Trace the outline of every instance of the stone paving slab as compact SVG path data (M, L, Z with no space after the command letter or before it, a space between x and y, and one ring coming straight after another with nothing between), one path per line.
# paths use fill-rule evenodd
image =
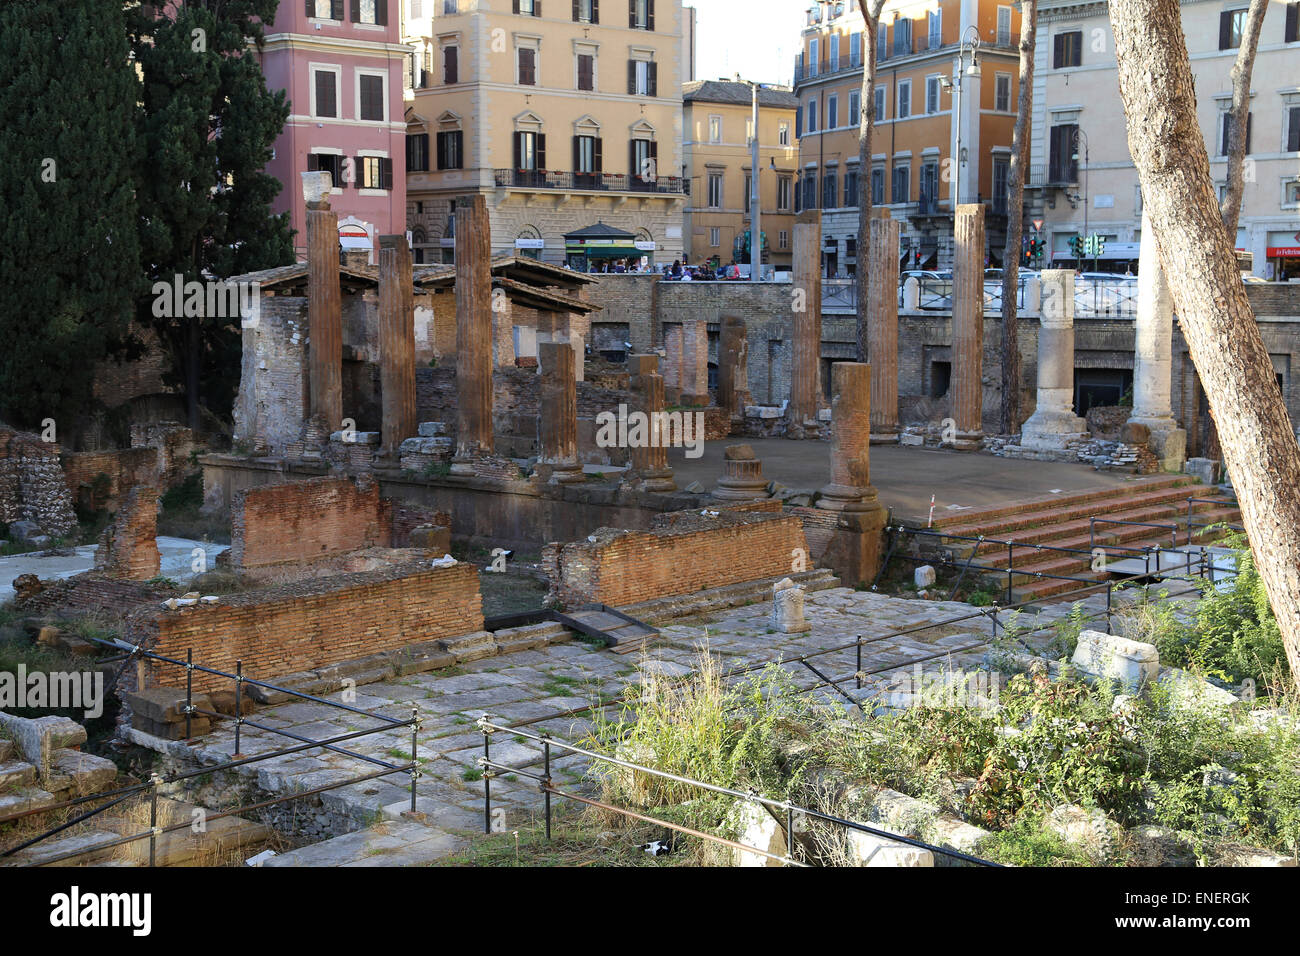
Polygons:
M264 867L305 867L403 866L426 865L458 851L468 844L468 839L413 821L388 822L275 856L263 863Z

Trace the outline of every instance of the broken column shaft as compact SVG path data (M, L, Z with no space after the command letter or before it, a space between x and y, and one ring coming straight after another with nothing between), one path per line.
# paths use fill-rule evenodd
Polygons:
M382 409L381 454L396 455L403 440L416 435L418 429L415 382L414 300L411 253L405 237L400 235L380 236L379 264L379 347Z
M867 304L869 353L871 368L871 441L879 443L896 443L899 439L898 406L898 305L900 225L887 211L884 216L872 218L870 222L871 242L868 265L869 300Z
M792 438L815 437L820 433L817 418L820 402L821 296L821 211L806 210L796 218L793 230L792 348L791 389L787 436Z
M985 239L984 206L974 203L957 206L954 225L955 253L952 289L952 412L956 433L951 445L958 450L977 450L982 447L983 434L982 423L983 388L982 381L984 303L983 283Z
M574 352L566 342L546 342L539 344L538 355L541 383L541 395L539 425L539 472L548 482L565 483L584 481L584 476L578 459L577 438L577 409Z
M342 427L342 328L339 247L337 214L331 210L327 198L307 203L306 224L308 252L308 296L310 417L326 435Z
M455 231L455 251L457 327L457 446L451 470L453 474L474 474L471 459L491 454L493 449L492 386L493 351L491 289L491 251L490 228L485 197L476 194L470 201L457 202Z

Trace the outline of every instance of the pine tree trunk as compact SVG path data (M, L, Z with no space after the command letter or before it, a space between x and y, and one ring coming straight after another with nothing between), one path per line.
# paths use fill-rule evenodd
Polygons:
M1031 119L1037 0L1024 0L1021 6L1022 19L1020 46L1018 107L1008 177L1009 196L1006 245L1003 260L1002 316L1002 390L1000 430L1003 434L1012 434L1020 428L1020 399L1021 365L1018 342L1017 310L1018 272L1023 232L1023 207L1025 175Z
M1225 460L1238 496L1247 535L1280 628L1293 677L1300 683L1300 494L1300 450L1235 261L1234 245L1223 224L1196 109L1196 95L1181 23L1179 0L1111 0L1109 12L1116 43L1120 90L1126 113L1130 153L1138 169L1144 202L1170 283L1181 328L1216 422Z
M863 59L863 75L860 98L859 133L858 225L856 247L855 285L856 289L856 337L855 360L860 363L869 362L868 329L868 297L871 291L869 285L870 221L872 209L871 183L872 155L871 149L875 118L874 99L875 74L877 65L876 44L880 16L885 0L871 0L862 8L865 24ZM877 294L898 294L895 290L878 290Z
M1238 54L1232 70L1233 96L1232 100L1226 189L1220 208L1223 221L1234 247L1244 188L1243 172L1250 105L1250 91L1254 63L1263 20L1268 6L1268 0L1252 0L1248 9Z

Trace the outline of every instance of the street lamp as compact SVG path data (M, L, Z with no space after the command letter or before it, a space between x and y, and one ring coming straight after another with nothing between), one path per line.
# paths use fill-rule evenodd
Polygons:
M978 61L978 51L981 43L978 28L973 25L968 27L961 40L952 78L940 78L941 85L952 93L953 99L953 109L956 125L956 147L953 159L955 167L952 206L954 217L956 208L961 201L960 187L961 179L961 169L964 164L962 145L962 126L961 103L964 76L978 79L981 73ZM970 62L967 66L966 59L968 50Z
M759 91L764 84L751 81L752 97L751 174L750 195L750 241L751 283L761 281L761 270L762 240L759 178L760 174L759 157ZM774 156L770 161L770 169L775 170Z
M1071 158L1077 165L1080 159L1080 149L1082 145L1083 168L1084 172L1083 191L1084 217L1082 239L1086 242L1088 234L1088 184L1087 180L1089 148L1087 135L1080 127L1076 127L1074 138L1074 151ZM1097 271L1097 262L1094 246L1094 272Z

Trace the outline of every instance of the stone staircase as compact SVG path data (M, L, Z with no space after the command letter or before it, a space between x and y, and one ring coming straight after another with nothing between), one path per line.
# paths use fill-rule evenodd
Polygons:
M1206 542L1222 534L1218 531L1188 527L1189 498L1204 499L1190 502L1192 524L1226 523L1240 525L1241 517L1235 501L1213 487L1207 487L1184 475L1170 475L1136 479L1122 486L1054 496L971 511L935 519L934 529L943 533L942 546L958 562L968 560L974 550L974 563L986 569L1012 569L1012 598L1018 602L1049 597L1086 587L1086 583L1042 575L1060 575L1103 583L1114 576L1106 570L1094 571L1090 548L1105 548L1109 562L1140 556L1142 549ZM978 572L991 588L1006 590L1006 570ZM1098 520L1090 537L1090 518L1136 523L1127 526ZM965 541L982 535L1003 543ZM1078 554L1045 549L1050 548L1078 549Z

